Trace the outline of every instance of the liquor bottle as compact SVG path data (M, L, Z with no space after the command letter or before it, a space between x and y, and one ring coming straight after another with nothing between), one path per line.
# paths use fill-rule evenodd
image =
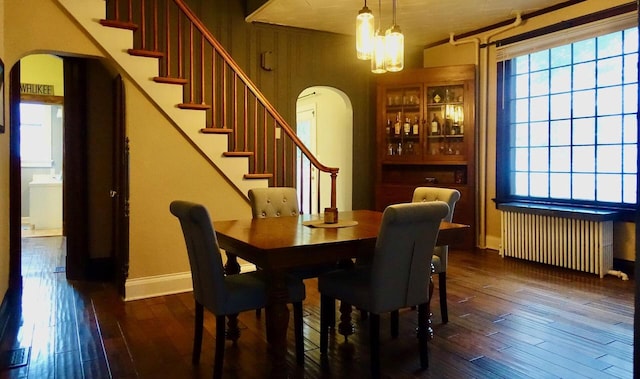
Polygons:
M433 113L433 117L431 123L431 133L432 135L436 135L440 134L440 124L437 118L436 113Z
M414 122L412 126L412 133L415 137L416 136L419 134L419 120L418 116L415 116Z
M411 125L409 117L406 117L403 126L403 131L405 136L408 136L411 132Z
M402 155L403 151L402 143L400 142L398 142L397 153L397 155Z
M400 113L398 113L396 117L396 120L394 126L394 133L397 137L398 136L401 134L401 128Z
M386 129L386 134L388 137L391 133L391 129L392 123L390 119L387 120Z

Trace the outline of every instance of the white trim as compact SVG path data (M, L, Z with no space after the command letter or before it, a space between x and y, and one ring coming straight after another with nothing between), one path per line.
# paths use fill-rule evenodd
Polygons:
M183 272L181 273L171 274L129 279L125 282L125 301L135 300L160 296L180 293L192 291L191 272Z
M181 293L193 291L191 276L191 272L183 272L179 273L130 279L125 282L125 301L129 301ZM256 270L256 266L248 263L240 266L241 272L250 272Z
M520 56L527 55L532 53L557 47L623 30L634 27L638 25L637 15L636 11L604 19L545 35L517 42L496 48L496 61L505 61Z

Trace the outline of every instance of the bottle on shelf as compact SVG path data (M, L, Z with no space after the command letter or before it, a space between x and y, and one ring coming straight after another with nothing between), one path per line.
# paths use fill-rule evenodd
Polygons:
M409 117L406 117L403 126L403 131L405 136L408 136L411 132L411 125Z
M385 131L387 136L390 136L391 132L391 130L392 124L391 119L388 118Z
M436 115L436 113L433 113L433 115L431 123L431 135L436 135L440 134L440 124Z
M403 153L403 151L402 142L398 142L397 148L396 152L397 150L397 155L402 155Z
M401 124L400 117L401 113L399 112L398 112L394 126L394 134L395 136L399 136L401 133Z
M391 143L389 143L387 149L388 149L387 151L387 155L391 156L394 155L394 151L393 146Z
M418 116L415 116L413 125L412 126L412 133L414 136L418 136L419 134L419 120Z

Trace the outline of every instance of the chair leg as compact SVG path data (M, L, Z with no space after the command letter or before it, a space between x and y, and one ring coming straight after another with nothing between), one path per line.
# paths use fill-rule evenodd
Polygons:
M225 316L216 316L216 337L215 335L216 343L215 350L214 367L214 371L213 378L218 379L222 378L222 372L224 356L225 342Z
M203 305L195 301L195 317L194 340L192 356L192 364L196 365L199 363L201 351L202 342L203 334Z
M376 378L380 378L380 334L379 330L380 322L380 315L372 313L370 313L369 321L370 325L369 329L370 333L370 359L371 377L375 379Z
M294 324L295 345L296 353L296 358L297 364L301 366L304 365L304 343L303 330L302 307L302 302L293 302Z
M421 369L427 369L429 365L428 358L428 345L427 347L428 335L427 325L428 319L428 313L429 313L427 304L420 304L418 307L418 335L420 355Z
M335 301L334 299L324 295L321 295L320 304L320 351L321 355L326 355L328 348L329 329L329 325L331 321L331 317L328 313L333 310L335 320Z
M391 312L390 317L390 321L391 327L390 325L392 339L393 338L397 338L399 334L399 310L395 310Z
M446 272L442 272L438 274L439 278L439 292L440 304L442 323L448 323L448 314L446 288Z

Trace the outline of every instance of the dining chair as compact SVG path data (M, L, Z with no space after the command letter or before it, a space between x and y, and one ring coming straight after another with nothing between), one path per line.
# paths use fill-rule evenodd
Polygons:
M179 219L185 241L190 264L195 305L195 324L192 363L199 364L203 332L203 309L205 308L215 315L216 321L214 372L213 378L221 378L225 345L225 316L232 316L244 311L262 308L267 304L266 283L261 271L225 276L220 250L215 231L206 208L202 205L184 201L173 201L170 205L170 212ZM305 287L301 280L289 277L287 281L289 300L293 303L294 317L294 326L297 363L302 364L304 360L304 351L302 329L302 302L305 297Z
M427 316L431 270L424 262L430 261L436 241L441 219L450 211L446 202L436 201L423 203L407 203L388 206L384 211L373 254L371 264L355 266L349 269L336 270L322 275L318 278L318 289L321 296L320 345L321 356L326 359L328 344L328 328L329 316L324 305L329 305L329 310L336 299L365 311L369 313L370 352L371 377L377 378L380 374L380 339L379 334L380 314L412 306L418 306L418 334L421 368L428 368L427 333Z
M419 202L442 201L447 203L449 207L449 212L442 220L449 222L452 221L455 208L457 202L461 196L458 190L449 188L427 187L418 187L414 190L412 202ZM434 273L438 274L438 281L439 297L442 323L448 323L448 313L446 287L446 274L448 262L448 246L435 246L431 263Z
M300 214L296 189L292 187L267 187L263 188L253 188L248 191L248 196L252 212L252 218L263 218L289 216L297 216ZM295 277L303 280L316 277L329 270L337 267L332 264L322 264L293 270L290 274ZM259 317L261 311L257 308L256 313ZM335 325L335 320L331 325Z

